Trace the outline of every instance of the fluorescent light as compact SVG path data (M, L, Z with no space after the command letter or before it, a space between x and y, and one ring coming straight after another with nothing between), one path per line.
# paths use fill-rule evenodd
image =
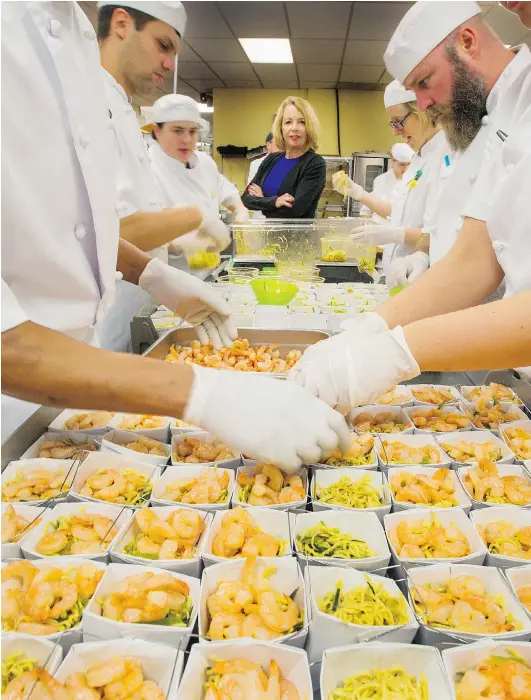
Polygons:
M293 64L293 59L289 39L274 39L240 38L239 41L249 59L253 63L272 63Z
M213 113L214 111L214 107L203 103L198 103L198 105L200 113Z

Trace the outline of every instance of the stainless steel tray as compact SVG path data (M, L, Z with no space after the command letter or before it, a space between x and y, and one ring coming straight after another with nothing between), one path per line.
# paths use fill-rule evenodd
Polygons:
M253 346L276 344L279 345L281 357L285 357L288 352L294 349L303 351L313 344L330 337L329 333L321 331L281 329L277 330L250 328L239 328L238 332L240 337L248 339ZM143 354L152 358L164 360L169 351L172 344L187 346L197 339L197 334L193 328L171 329L157 341ZM285 373L253 373L248 373L284 379L286 377Z

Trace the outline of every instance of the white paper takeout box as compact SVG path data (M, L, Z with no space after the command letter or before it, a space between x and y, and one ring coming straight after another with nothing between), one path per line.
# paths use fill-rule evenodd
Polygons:
M2 473L1 479L2 491L2 496L5 502L11 502L13 505L17 503L37 506L49 504L52 500L55 502L62 502L70 499L70 493L76 473L79 468L79 461L73 460L65 460L45 458L37 458L33 459L23 459L10 462ZM64 479L64 484L62 488L61 497L56 497L52 499L41 499L29 501L7 501L3 495L3 489L5 485L19 477L23 480L26 473L42 469L49 470L56 473Z
M253 508L258 506L253 506L244 501L240 501L240 487L238 481L239 474L245 473L251 475L255 475L255 467L258 462L254 460L243 459L242 465L237 470L233 496L232 501L232 506L240 506L248 508ZM304 498L298 501L261 506L260 507L269 510L287 510L301 508L305 506L307 501L308 483L308 470L303 467L293 474L301 477L306 494Z
M162 416L156 416L161 419L161 426L150 428L134 428L129 431L131 432L163 442L168 443L169 441L169 429L171 418ZM108 429L121 430L130 430L123 425L125 420L139 414L129 414L119 413L108 423Z
M280 556L293 556L289 535L289 520L287 512L277 511L273 513L265 508L257 507L253 507L245 510L253 519L258 527L265 533L277 539L283 543L283 554ZM215 538L221 530L223 519L234 510L228 511L218 511L215 515L211 526L208 533L202 553L202 558L205 566L210 566L218 563L245 558L241 554L235 557L227 558L214 555L212 548Z
M450 466L451 461L440 447L432 435L404 434L387 434L376 436L376 442L375 447L381 469L385 471L398 466L403 467L420 466L433 469ZM386 448L384 441L391 443L402 443L412 448L416 448L428 445L435 447L439 455L439 461L434 464L402 464L388 461L389 457L386 453Z
M500 423L498 428L489 428L485 427L481 428L472 423L471 429L477 431L491 430L496 434L500 435L502 426L504 426L508 423L523 420L527 420L527 416L521 408L512 402L500 402L496 407L504 414L508 417L504 422ZM467 401L466 405L472 416L477 412L477 406L473 403Z
M519 596L518 591L522 588L526 587L531 587L531 564L519 567L505 569L504 573L514 594L529 617L531 618L531 610L528 610Z
M347 468L323 469L318 469L314 470L310 490L312 501L312 506L313 512L328 510L343 510L347 512L354 512L375 513L382 523L384 516L391 511L391 496L388 484L385 475L381 472L345 467ZM317 498L317 491L319 487L325 488L334 484L343 477L347 477L354 483L356 483L365 477L369 477L369 482L373 487L379 491L382 505L378 507L361 509L345 506L327 503L322 501Z
M73 431L64 427L67 420L79 414L92 413L93 409L67 409L62 412L50 423L49 432L62 432L69 435L81 432L86 435L102 435L108 431L112 419L107 422L104 426L78 431L80 430Z
M474 464L478 462L466 461L468 462L461 462L451 457L448 451L444 447L442 443L455 446L461 441L473 443L494 443L499 449L501 456L498 460L495 460L496 464L512 464L514 460L514 454L507 446L505 442L495 435L486 431L469 431L463 431L459 433L447 434L437 434L436 439L444 453L453 465Z
M394 406L382 407L382 405L367 405L352 410L347 416L347 420L352 427L356 429L355 421L356 417L364 413L373 416L384 413L390 413L396 423L400 423L405 425L405 429L399 432L393 433L383 433L372 430L373 434L378 435L401 435L413 433L414 427L409 416L400 406Z
M276 661L280 669L281 678L288 680L297 688L300 700L311 700L313 693L306 653L302 650L292 647L275 643L259 642L252 640L233 640L229 642L221 642L214 645L209 643L198 643L193 646L177 693L176 700L202 700L204 696L204 684L206 680L206 670L218 661L242 659L260 663L268 676L270 660Z
M485 528L490 523L497 522L507 522L517 528L527 527L531 528L531 511L527 509L511 507L512 506L494 506L487 508L483 508L472 511L470 515L470 519L479 536L479 527ZM485 564L503 569L516 566L529 564L531 560L527 559L492 553L488 550Z
M437 407L433 405L416 405L404 409L404 411L413 424L413 414L427 414L432 410L437 409ZM425 428L420 428L414 425L414 433L417 434L440 435L451 435L455 433L459 433L464 430L471 430L471 417L468 416L470 420L470 424L469 428L457 428L455 431L441 432ZM457 405L445 406L438 410L443 414L456 413L460 414L464 417L467 417L460 406Z
M517 623L521 623L521 629L503 633L486 635L452 629L447 630L426 624L421 619L424 610L415 613L420 624L418 642L422 644L431 644L443 648L448 643L463 641L467 643L490 637L504 641L510 639L525 641L531 640L531 621L516 598L499 570L495 568L462 564L435 564L430 566L409 569L408 585L411 600L411 586L428 584L443 585L451 578L462 576L472 576L482 581L486 592L494 598L503 597L505 615L512 614Z
M303 626L301 630L287 634L279 634L278 638L272 641L303 649L308 633L308 627L309 619L307 605L306 590L301 570L294 557L257 557L256 562L257 569L263 573L268 570L276 569L266 580L276 592L289 596L293 599L302 615ZM227 560L204 569L201 581L201 601L199 611L199 636L212 644L219 644L218 640L212 639L208 636L208 632L212 618L207 606L208 597L215 592L220 582L225 581L241 581L243 571L247 561L246 559L236 559L233 561Z
M83 639L93 641L97 639L112 639L124 637L135 637L176 647L180 644L181 640L192 632L197 617L200 598L200 584L198 579L182 574L150 566L111 563L107 567L94 596L85 610L84 616ZM190 587L189 596L193 605L190 621L187 626L165 626L147 623L128 623L116 621L102 616L102 602L106 596L116 591L120 584L127 578L150 571L155 574L169 574L174 578L185 582Z
M27 528L18 542L6 542L1 544L1 556L2 560L18 558L21 558L21 544L34 528L29 529L29 524L35 521L40 516L49 511L42 506L27 505L26 503L1 503L1 513L3 514L8 507L12 505L16 514L25 518L28 522ZM4 538L5 534L3 531L2 535Z
M163 456L141 453L126 447L129 443L136 442L139 438L144 436L132 431L116 430L111 430L102 437L102 452L112 453L121 455L129 459L137 459L145 464L162 467L166 465L171 456L171 448L169 444L159 441L157 446L164 454Z
M84 610L82 618L77 625L63 632L59 632L49 635L44 635L36 637L40 640L48 640L53 643L58 643L65 653L68 651L72 645L81 642L82 638L85 620L85 613L88 606L95 596L93 595ZM60 569L64 572L74 572L81 566L88 563L86 559L68 556L70 557L54 557L52 561L41 559L30 562L40 570L46 570L54 568ZM105 571L106 566L103 562L93 561L89 564L101 571ZM27 636L16 632L10 632L11 635L18 637L23 637ZM2 562L2 569L6 566L6 562Z
M187 424L183 420L179 419L172 419L170 423L170 433L172 437L175 435L192 433L199 432L203 432L201 428Z
M203 523L203 531L196 543L196 552L195 557L164 560L143 558L128 554L123 550L141 531L137 523L136 514L142 511L137 510L134 516L121 531L119 535L115 540L111 549L111 561L118 563L123 563L148 566L155 566L162 569L178 572L199 578L201 573L201 558L208 533L210 528L212 517L209 513L199 513ZM197 510L181 507L163 506L150 508L160 519L165 520L176 512L181 511L197 513Z
M470 465L461 467L457 469L457 475L460 482L472 505L472 509L487 508L496 507L502 505L513 508L531 508L531 504L524 506L518 506L509 503L505 504L484 502L476 500L468 491L465 485L465 477L468 471L477 467L477 465ZM511 464L497 464L497 470L500 477L507 476L517 476L522 478L531 485L531 479L521 465Z
M425 505L420 503L412 503L399 501L395 498L392 487L392 482L393 474L399 474L403 472L414 474L421 474L432 478L434 471L433 467L407 466L409 467L396 467L390 468L387 472L388 482L390 486L393 512L408 510L414 508L418 508L425 509L427 513L440 506ZM468 513L471 509L471 502L455 471L448 469L448 475L452 480L455 488L454 495L457 505L445 509L454 513L456 509L461 509Z
M489 388L485 385L472 386L470 385L461 385L460 388L461 393L465 399L469 402L473 403L477 402L478 398L473 398L471 395L472 390L479 388L484 389ZM515 392L510 387L506 387L512 394L514 400L503 401L503 403L512 403L516 405L521 405L522 402Z
M61 646L44 638L34 637L30 635L22 634L2 633L2 659L4 663L11 655L21 654L25 657L37 661L37 667L44 667L53 676L60 665L63 658L63 650Z
M450 700L450 690L439 651L433 647L407 644L373 642L328 649L323 652L320 679L321 698L328 698L335 689L342 686L346 678L373 670L384 670L400 667L409 675L415 677L419 680L422 674L427 682L429 700Z
M113 469L119 472L126 470L130 470L148 477L149 482L154 486L161 473L161 469L148 464L143 463L137 459L124 457L108 453L99 452L90 454L78 470L72 485L71 495L75 500L98 503L107 502L94 497L85 496L80 493L90 475L91 476L100 470ZM147 504L148 498L146 502L138 505L122 504L116 505L124 505L129 508L140 508Z
M384 526L393 557L393 563L401 565L405 570L418 566L430 565L434 563L452 562L482 565L487 554L486 547L464 511L459 509L432 508L428 513L425 509L415 509L393 513L384 517ZM433 558L406 558L400 557L393 544L393 535L399 523L403 521L420 524L425 521L431 522L432 518L444 526L455 525L467 538L470 548L470 554L463 557Z
M290 514L292 546L302 567L311 564L327 566L335 564L366 571L370 571L386 567L389 563L391 555L382 525L375 513L362 511L328 510L312 513ZM347 533L356 539L363 540L374 553L374 556L361 559L348 559L333 557L309 557L300 551L297 541L297 536L323 521L327 527L339 529L341 533Z
M464 399L462 395L456 387L450 385L424 384L410 384L409 387L412 392L413 400L415 405L427 405L436 407L441 404L436 404L423 401L416 397L414 392L416 389L431 388L437 390L444 389L450 392L455 400L450 402L445 402L445 405L450 405L457 404L464 401Z
M100 449L98 442L97 443L98 436L85 431L56 431L54 432L46 432L23 453L20 459L31 459L38 458L40 449L44 442L51 441L56 442L71 443L82 446L83 444L94 445L98 448L96 451Z
M46 559L52 563L56 557L43 555L36 550L37 543L45 534L48 523L55 521L60 517L77 514L101 515L108 518L113 522L113 526L116 530L116 534L112 541L104 549L101 553L90 553L74 555L62 555L66 557L71 556L81 557L94 561L109 562L111 546L116 540L122 528L129 520L133 511L126 507L99 502L95 503L71 502L56 505L54 508L46 510L43 516L43 520L33 529L24 540L21 549L26 559Z
M521 428L531 434L531 420L519 420L512 422L503 424L499 430L501 436L508 448L514 455L514 461L519 464L525 464L526 460L516 454L506 433L507 430L513 428Z
M191 464L184 467L174 468L167 468L164 473L157 481L154 486L151 496L151 501L152 505L180 505L183 507L209 511L224 510L229 508L234 489L235 477L234 469L226 469L218 467L206 467L202 465L197 465ZM228 491L226 500L220 503L207 503L195 504L175 502L168 500L164 497L165 492L169 484L179 480L188 478L195 479L201 475L203 471L217 469L218 473L224 473L228 475L229 480Z
M381 410L393 406L398 406L403 408L408 407L413 405L413 397L411 393L410 385L404 385L400 384L395 387L393 391L396 396L404 396L404 400L399 401L398 403L394 403L390 404L380 403L377 398L374 403L379 406L386 407Z
M413 611L406 600L407 623L403 625L377 626L361 625L345 622L334 616L321 611L318 606L318 602L335 589L338 581L342 582L344 594L356 587L368 585L365 572L337 566L323 567L309 565L305 571L305 577L311 613L311 622L306 649L310 663L320 661L325 650L331 647L364 642L380 639L386 642L396 642L411 643L418 629ZM404 597L394 580L378 575L369 574L370 581L379 584L394 598Z
M201 431L190 434L173 435L171 442L171 467L187 467L195 463L181 462L175 459L175 453L177 446L184 443L188 439L197 440L208 445L222 442L211 434L205 431ZM235 455L235 457L230 459L207 462L200 462L201 466L217 466L228 469L230 468L235 469L240 466L241 460L240 455Z

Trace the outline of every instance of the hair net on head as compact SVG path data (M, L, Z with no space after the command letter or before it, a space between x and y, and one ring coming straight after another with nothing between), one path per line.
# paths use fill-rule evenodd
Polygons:
M393 80L386 88L384 94L384 104L385 108L416 101L416 96L414 92L406 89L398 80Z
M415 152L408 144L399 142L393 145L391 149L391 154L394 159L399 162L404 163L410 163L415 153Z
M181 2L175 1L160 1L156 0L150 1L130 1L120 2L120 0L98 1L98 8L110 5L116 5L120 7L129 8L140 11L170 25L178 32L180 36L183 36L186 28L186 12Z

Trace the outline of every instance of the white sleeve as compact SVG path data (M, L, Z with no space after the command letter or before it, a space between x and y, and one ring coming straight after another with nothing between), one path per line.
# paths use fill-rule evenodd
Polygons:
M235 186L231 183L219 172L219 203L227 207L232 206L234 207L242 204L239 192Z
M2 278L1 293L1 331L2 333L11 329L29 320L29 318L23 310L14 294Z
M264 158L258 158L252 161L251 162L249 168L248 180L247 185L249 185L254 178L256 174L263 159Z
M386 173L385 173L376 177L373 182L373 188L370 194L374 196L383 201L389 201L386 190L386 179L385 177ZM363 204L360 210L360 216L370 216L374 213L367 205Z

